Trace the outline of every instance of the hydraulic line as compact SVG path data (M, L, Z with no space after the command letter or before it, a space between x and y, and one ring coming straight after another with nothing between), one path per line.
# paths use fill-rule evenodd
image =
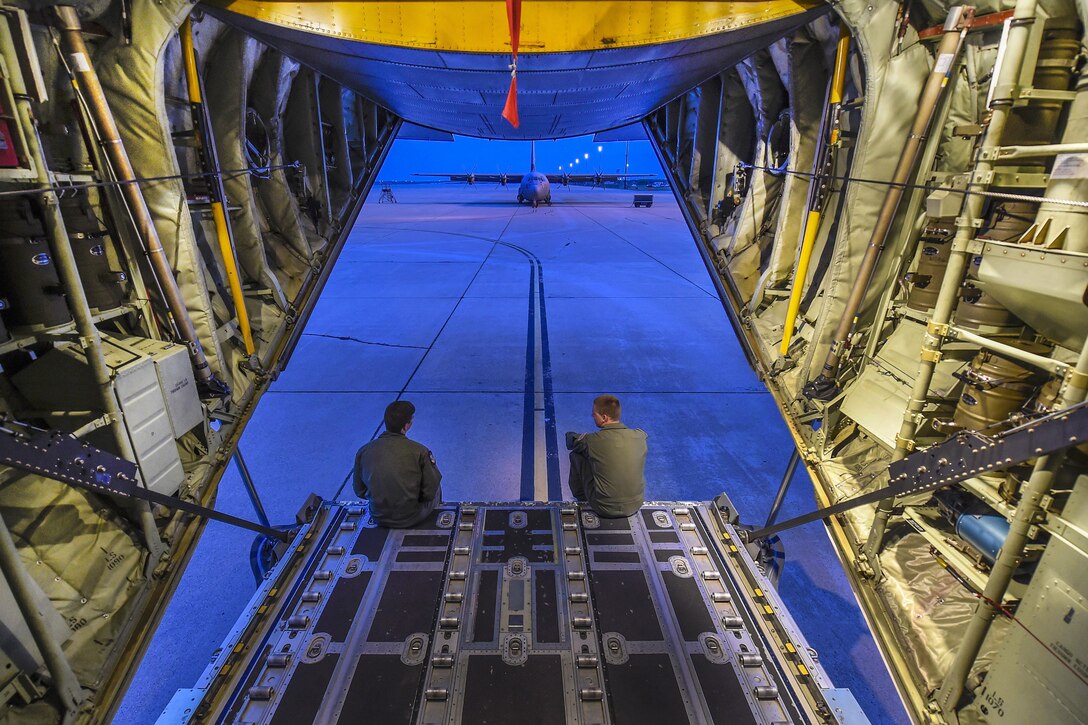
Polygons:
M917 113L901 153L889 187L878 215L866 250L831 344L823 369L817 378L804 387L805 397L828 400L838 394L836 378L840 363L847 350L850 336L857 321L860 308L867 292L903 195L903 184L909 181L920 158L930 125L956 66L956 62L974 15L974 8L970 6L954 6L949 10L934 66L923 89Z
M788 354L800 305L809 264L818 232L822 210L826 202L830 183L824 173L831 171L831 157L839 142L840 130L838 120L839 110L842 103L851 38L849 30L845 23L840 26L840 34L836 50L835 63L824 113L820 141L820 146L817 150L809 186L808 209L805 219L784 327L780 351L783 356Z
M171 316L187 349L201 395L205 397L223 397L229 394L229 389L211 370L199 340L145 198L139 186L133 183L120 184L120 190L136 224L138 234L146 246L148 259L160 287ZM83 94L101 140L104 153L111 165L118 181L135 181L136 175L120 136L119 131L97 75L90 62L90 55L81 35L81 24L75 8L70 6L55 6L53 10L62 48L67 57L76 82Z
M231 229L225 208L226 195L218 165L218 160L207 107L203 100L203 83L198 71L193 41L191 17L187 17L179 31L190 105L194 126L194 138L199 142L199 154L207 177L211 208L220 252L243 339L247 356L254 355L255 348L245 299L240 280Z

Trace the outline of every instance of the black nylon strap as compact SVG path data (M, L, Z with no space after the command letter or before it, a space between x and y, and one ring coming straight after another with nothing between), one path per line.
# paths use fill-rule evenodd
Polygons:
M948 440L912 454L889 465L889 486L788 520L747 532L744 537L749 541L759 540L783 531L888 498L912 495L936 490L987 472L998 470L1088 441L1088 403L1082 403L1029 422L992 438L975 432L961 432Z
M0 417L0 464L37 474L99 493L110 494L124 498L136 498L257 532L284 542L291 540L289 532L268 527L171 496L152 491L139 485L135 463L96 448L67 434L39 429L29 425Z

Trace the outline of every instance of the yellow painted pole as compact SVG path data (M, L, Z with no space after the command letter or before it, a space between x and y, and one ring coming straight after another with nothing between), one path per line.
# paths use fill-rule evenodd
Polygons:
M817 209L809 209L805 221L800 252L794 276L780 351L783 356L787 355L793 334L796 318L798 314L806 275L821 217L821 212Z
M825 193L821 188L821 184L827 184L819 178L819 171L826 166L826 158L831 149L839 143L839 128L832 117L842 102L851 38L849 29L842 24L836 51L835 62L825 115L825 123L831 127L827 146L817 151L816 159L816 173L810 181L808 212L805 219L797 263L794 274L780 348L781 355L787 355L792 339L808 269L821 218L821 208Z
M836 50L835 61L829 100L832 107L842 104L849 53L851 36L848 27L842 25ZM839 140L839 128L838 124L832 124L832 130L830 136L830 142L833 147Z
M212 190L211 209L219 247L247 356L255 354L255 347L238 271L232 236L226 213L221 177L216 175L208 180ZM189 100L193 113L194 120L210 138L211 128L207 124L206 110L203 106L202 92L193 43L191 18L185 18L179 33L184 62ZM213 145L205 142L198 127L196 137L205 155L205 169L217 174L218 166Z
M247 356L255 353L255 347L244 296L239 279L233 247L229 234L225 209L221 200L212 203L211 209L221 252L223 256L229 286L236 310Z
M179 38L181 46L186 76L188 94L190 103L203 103L197 67L195 51L193 44L192 23L188 16L184 21L179 31Z

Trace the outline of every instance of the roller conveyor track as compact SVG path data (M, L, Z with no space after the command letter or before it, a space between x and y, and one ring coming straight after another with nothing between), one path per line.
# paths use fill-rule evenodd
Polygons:
M443 508L412 530L374 528L363 505L326 503L299 533L286 556L262 585L195 688L177 692L159 722L456 724L537 723L711 723L864 722L849 692L832 689L773 590L739 543L734 528L713 508L700 504L649 504L629 519L603 519L573 504L465 504Z

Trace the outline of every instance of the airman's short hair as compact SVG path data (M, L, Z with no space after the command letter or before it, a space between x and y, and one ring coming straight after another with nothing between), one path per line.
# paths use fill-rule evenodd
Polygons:
M399 433L403 431L404 427L412 421L415 411L415 407L411 402L404 400L391 402L387 407L384 414L384 420L387 431Z
M605 394L607 395L601 395L594 399L593 406L594 411L613 420L619 420L621 412L621 404L617 397Z

